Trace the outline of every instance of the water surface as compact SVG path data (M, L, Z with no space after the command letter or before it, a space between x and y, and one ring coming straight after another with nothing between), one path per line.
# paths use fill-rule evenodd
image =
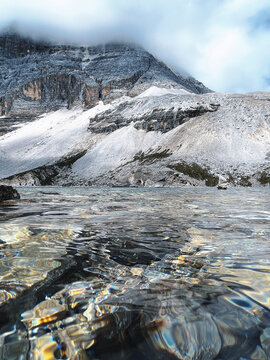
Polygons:
M71 188L43 187L39 188L20 188L21 200L0 205L0 359L175 359L270 359L270 189L231 189L224 191L208 188L153 189L109 188Z

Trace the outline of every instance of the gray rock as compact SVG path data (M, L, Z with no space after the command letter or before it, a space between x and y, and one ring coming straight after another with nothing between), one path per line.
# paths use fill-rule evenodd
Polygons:
M17 190L12 187L13 186L0 185L0 202L6 201L7 200L20 199L20 196Z
M128 100L122 103L117 107L100 114L90 121L89 130L95 133L108 133L116 130L133 122L135 123L134 127L138 130L167 132L180 125L192 118L201 116L208 112L214 112L218 110L219 104L214 104L209 101L202 99L194 98L190 95L183 95L180 97L176 95L169 94L164 96L143 97L138 99Z

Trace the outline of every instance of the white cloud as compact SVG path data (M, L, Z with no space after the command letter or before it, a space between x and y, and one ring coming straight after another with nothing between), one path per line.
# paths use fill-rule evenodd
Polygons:
M55 39L90 44L115 40L135 41L141 44L170 65L178 69L185 69L212 89L220 91L239 91L270 90L268 82L270 77L270 52L269 48L270 30L266 23L268 15L270 20L270 7L269 0L138 0L51 0L44 1L28 0L1 0L0 26L4 26L12 22L16 22L21 30L34 36L43 36Z

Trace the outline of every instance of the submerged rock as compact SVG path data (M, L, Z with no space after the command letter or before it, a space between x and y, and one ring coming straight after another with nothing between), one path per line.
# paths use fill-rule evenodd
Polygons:
M21 225L11 225L3 223L0 228L0 237L2 241L0 244L0 281L1 285L0 292L0 332L3 332L18 315L36 303L36 297L40 296L44 296L44 292L47 293L48 289L52 288L58 279L68 273L74 264L73 260L67 257L67 252L64 246L60 246L71 238L76 236L76 232L72 229L65 228L59 229L26 227L23 221ZM46 250L49 243L51 247L50 251ZM26 207L31 208L31 203L28 203Z
M0 185L0 202L8 200L19 199L20 199L20 196L17 190L12 187L13 186Z

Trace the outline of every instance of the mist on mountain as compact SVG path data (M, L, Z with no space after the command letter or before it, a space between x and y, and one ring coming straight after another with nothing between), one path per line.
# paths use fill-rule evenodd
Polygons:
M130 1L117 0L113 1L103 0L77 0L37 2L30 0L17 0L11 1L1 0L0 29L5 29L11 26L24 35L30 36L36 39L49 39L54 42L94 45L117 40L139 44L179 72L185 71L204 82L208 87L217 91L234 92L244 92L260 90L269 91L269 72L270 50L267 46L270 40L269 21L270 11L269 2L265 0L258 2L251 0L191 0L187 1L179 0L170 1L166 0Z

